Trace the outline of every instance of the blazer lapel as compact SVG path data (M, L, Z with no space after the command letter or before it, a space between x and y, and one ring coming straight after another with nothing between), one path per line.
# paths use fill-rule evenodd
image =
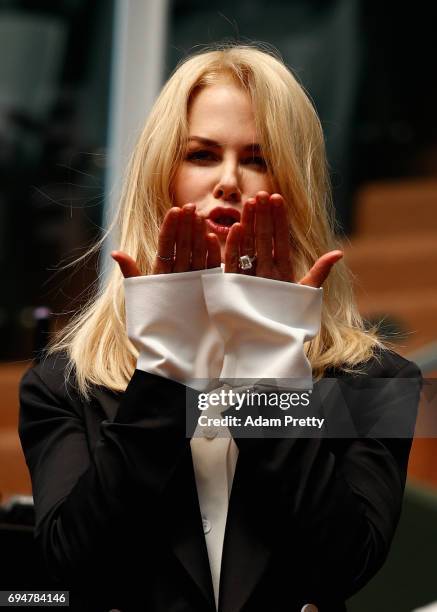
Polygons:
M164 491L163 502L163 507L167 509L168 518L167 523L173 526L168 535L170 545L174 553L200 590L209 607L204 609L215 610L214 592L209 564L208 554L203 530L201 513L197 493L191 450L189 449L175 472L173 477Z
M221 574L218 612L234 612L242 609L262 575L268 564L274 542L273 526L268 507L271 503L271 498L261 487L257 486L256 478L250 468L249 456L244 454L240 448L231 492L224 541L221 569ZM258 518L263 515L266 519L261 523ZM256 506L257 512L251 512ZM259 512L261 506L264 512Z
M189 448L181 460L168 484L162 494L162 506L165 516L164 521L167 527L166 536L170 547L200 591L209 606L204 609L210 609L216 611L214 593L205 539L203 531L201 513L197 493L191 450ZM95 394L100 405L109 420L113 420L117 412L120 396L115 393L110 393L106 390L97 390Z

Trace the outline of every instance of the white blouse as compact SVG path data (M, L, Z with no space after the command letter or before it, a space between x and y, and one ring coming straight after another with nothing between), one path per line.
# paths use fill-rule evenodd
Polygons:
M302 346L319 332L323 290L287 282L224 272L223 265L217 268L178 273L132 277L124 280L127 334L138 351L137 369L153 373L185 384L203 392L228 386L236 378L253 382L259 379L294 379L293 387L312 388L311 366ZM209 427L202 429L198 427L190 442L200 507L217 608L222 553L228 506L238 454L238 448L228 429ZM226 406L210 407L202 414L219 416Z

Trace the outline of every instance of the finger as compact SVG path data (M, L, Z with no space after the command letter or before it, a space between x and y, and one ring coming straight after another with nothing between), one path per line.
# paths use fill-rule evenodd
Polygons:
M182 209L177 232L176 243L176 252L174 268L173 267L174 272L180 272L189 271L190 269L192 230L193 221L195 208L194 204L187 204Z
M234 223L231 228L228 234L225 247L225 272L232 273L238 273L239 269L239 264L241 232L241 223Z
M336 250L327 253L318 259L314 265L301 281L298 284L320 288L329 274L334 264L340 260L343 256L343 251Z
M268 267L272 266L272 229L271 207L269 199L269 194L266 192L258 192L256 199L256 205L255 209L256 213L255 222L255 238L257 257L257 265L261 264Z
M213 233L209 233L206 238L207 244L207 252L208 250L207 259L207 268L221 267L221 252L220 243L218 237Z
M255 254L255 237L254 232L255 214L256 202L255 198L251 198L244 204L241 221L242 230L241 243L241 254L253 257ZM250 270L241 271L246 274L250 274Z
M157 253L160 257L167 258L167 261L160 259L157 255L152 270L152 274L157 274L172 273L176 237L181 211L180 207L172 207L166 214L159 232L158 243L158 249Z
M118 263L122 273L125 278L140 276L142 275L134 259L125 253L121 251L111 251L111 257Z
M292 261L291 247L289 237L289 230L284 199L280 194L273 194L270 199L272 204L273 220L274 261L281 275L288 280L293 278Z
M206 222L204 218L194 213L193 234L192 249L191 270L197 270L204 269L207 251L206 228Z

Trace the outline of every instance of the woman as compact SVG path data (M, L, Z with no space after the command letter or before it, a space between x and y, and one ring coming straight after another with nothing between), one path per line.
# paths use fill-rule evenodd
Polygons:
M413 379L414 387L402 409L414 427L421 376L416 366L385 348L374 329L366 330L355 306L348 273L335 244L322 132L316 113L300 85L277 57L249 46L230 46L193 56L181 64L161 92L135 148L114 227L119 227L119 250L111 253L117 264L105 285L52 343L44 360L26 373L21 384L20 437L32 479L36 516L35 536L47 566L60 583L70 587L72 604L79 610L222 611L344 611L344 601L368 582L385 560L399 518L411 440L375 437L267 437L239 436L231 425L223 437L214 427L193 431L186 422L187 390L199 393L243 379L278 378L295 386L334 377L362 385L369 379ZM392 391L376 403L377 410L397 422L398 398ZM347 408L355 420L368 410L355 399Z

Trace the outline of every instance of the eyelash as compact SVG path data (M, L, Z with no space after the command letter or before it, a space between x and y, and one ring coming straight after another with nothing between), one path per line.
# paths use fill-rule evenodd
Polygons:
M198 162L214 160L217 156L213 152L206 150L199 150L187 154L186 159L189 161L198 161ZM250 164L254 164L258 165L263 168L267 167L265 160L260 156L254 156L243 159Z

